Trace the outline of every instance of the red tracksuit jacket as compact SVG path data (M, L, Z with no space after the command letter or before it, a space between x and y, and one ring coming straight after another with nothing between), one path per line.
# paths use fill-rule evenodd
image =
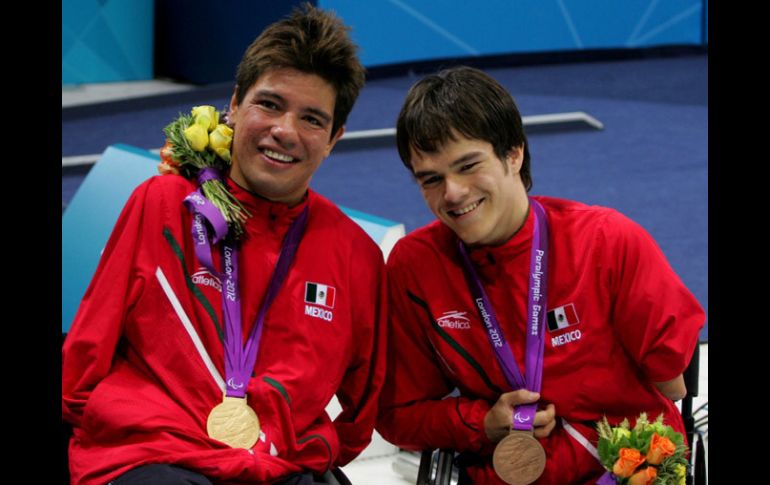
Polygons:
M567 319L546 331L541 402L554 403L556 414L596 446L594 423L605 414L614 425L627 416L632 425L640 412L647 412L651 419L664 412L666 423L683 432L683 423L675 404L663 396L651 382L667 381L682 373L688 364L705 318L701 307L672 270L654 241L641 227L616 211L553 198L537 197L547 211L550 227L548 310L558 309ZM389 305L389 360L377 429L387 440L409 449L448 448L480 455L480 459L467 470L476 484L503 484L490 465L493 446L484 435L483 418L502 392L512 391L501 372L466 283L453 232L437 221L399 240L388 259ZM533 217L531 212L521 230L502 246L476 249L469 253L523 374L524 367L525 324ZM548 456L545 472L536 483L543 485L593 484L603 471L598 461L559 424L542 443ZM461 396L441 399L457 387Z
M201 265L195 257L190 229L191 217L181 202L196 186L177 175L151 178L135 190L117 222L63 347L63 418L73 424L74 434L70 444L70 466L73 483L103 484L137 466L152 463L172 463L202 473L217 483L266 483L301 470L323 471L350 462L370 442L384 370L385 281L383 255L370 237L330 202L310 190L304 203L292 208L255 197L227 180L232 192L252 214L246 225L247 236L241 245L239 266L244 338L253 325L286 231L303 207L309 204L309 216L305 232L288 275L267 315L253 375L248 385L248 402L259 416L263 434L251 450L234 449L207 436L206 421L210 410L222 401L224 368L222 333L221 282ZM334 293L322 305L308 296L308 284L327 285ZM328 401L336 394L344 410L333 422L324 410ZM218 245L213 252L215 269L222 270Z

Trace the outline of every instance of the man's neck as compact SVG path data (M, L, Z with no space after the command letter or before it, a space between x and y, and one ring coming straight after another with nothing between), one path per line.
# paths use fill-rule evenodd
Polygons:
M235 178L229 177L232 183L234 184L244 191L258 198L268 202L281 204L285 204L288 208L292 208L300 204L305 201L309 193L309 189L306 189L304 193L300 197L286 201L272 199L261 194L251 189L243 184L238 182Z

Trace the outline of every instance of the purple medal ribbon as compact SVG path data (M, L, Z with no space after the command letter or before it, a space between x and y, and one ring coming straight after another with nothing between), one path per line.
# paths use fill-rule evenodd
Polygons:
M469 286L497 360L506 379L513 390L525 388L533 392L540 392L541 388L544 350L544 335L547 305L547 280L549 231L546 214L540 203L529 197L530 204L534 211L535 223L530 260L525 367L525 377L520 372L512 351L505 339L494 310L462 241L458 241L462 262L467 274ZM517 405L513 418L513 430L532 430L537 403Z
M304 208L298 217L291 225L283 241L279 257L257 317L244 348L242 344L241 308L238 287L238 247L225 239L222 245L222 261L224 270L221 274L214 267L211 255L211 245L223 240L227 233L227 222L217 207L212 204L202 193L200 187L206 180L221 179L221 174L214 168L205 168L200 171L198 178L199 188L184 199L183 203L194 215L191 229L196 256L211 274L219 278L223 284L222 290L223 312L225 324L225 363L226 393L228 397L244 398L251 371L255 364L266 313L287 275L305 228L308 216L308 205ZM205 221L210 223L215 233L213 241L209 242L208 231Z
M608 471L602 475L596 483L596 485L617 485L617 482L613 474Z
M238 287L238 249L226 240L222 246L222 257L224 270L222 294L225 325L225 359L226 393L228 397L244 398L249 379L255 364L266 314L287 275L305 228L308 216L308 206L306 206L295 221L291 225L284 239L278 260L259 310L255 323L250 332L244 349L242 342L241 309Z
M212 180L223 180L220 172L214 168L208 167L201 170L198 175L198 189L187 196L184 201L185 205L191 210L201 213L212 226L215 232L214 244L226 236L228 227L226 219L215 205L203 195L202 186L205 182Z
M211 180L222 180L220 172L216 169L208 167L201 170L198 175L198 188L187 196L182 202L192 214L193 218L191 229L195 252L198 259L213 276L221 279L219 273L214 267L211 255L211 250L208 235L208 229L205 223L207 220L215 232L213 245L226 236L228 228L226 220L219 209L203 195L201 187L204 182Z

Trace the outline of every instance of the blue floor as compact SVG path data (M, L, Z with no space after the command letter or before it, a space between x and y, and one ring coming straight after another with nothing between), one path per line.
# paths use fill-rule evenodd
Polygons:
M585 111L601 121L605 128L601 131L578 129L531 133L529 137L534 184L532 193L561 197L613 207L636 220L654 236L677 273L708 311L708 58L704 55L492 69L486 70L512 92L524 116L569 111ZM339 146L314 177L312 186L338 204L404 223L408 232L434 219L402 164L391 139L377 144ZM109 144L124 143L148 149L158 148L164 143L162 127L181 111L186 111L194 104L227 105L227 94L211 95L211 91L196 101L174 102L172 97L159 98L156 106L84 115L62 110L62 157L101 153ZM348 131L393 127L406 90L418 77L408 76L369 81L348 121ZM69 201L86 170L62 169L62 203ZM707 326L701 334L701 341L708 341Z

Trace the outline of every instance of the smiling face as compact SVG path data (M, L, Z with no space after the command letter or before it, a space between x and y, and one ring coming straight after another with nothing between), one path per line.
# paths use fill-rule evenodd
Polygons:
M323 159L327 157L344 130L342 126L333 137L331 133L336 94L335 89L321 77L287 68L277 68L265 72L248 90L239 106L234 94L230 104L230 120L234 125L231 178L239 185L270 200L294 205L301 201L313 175Z
M527 214L528 204L527 195L519 173L523 159L523 147L514 147L504 161L497 157L490 142L468 139L454 133L454 140L449 140L434 153L412 151L411 164L414 175L421 187L422 194L431 211L469 246L488 245L498 245L504 243L521 227Z

